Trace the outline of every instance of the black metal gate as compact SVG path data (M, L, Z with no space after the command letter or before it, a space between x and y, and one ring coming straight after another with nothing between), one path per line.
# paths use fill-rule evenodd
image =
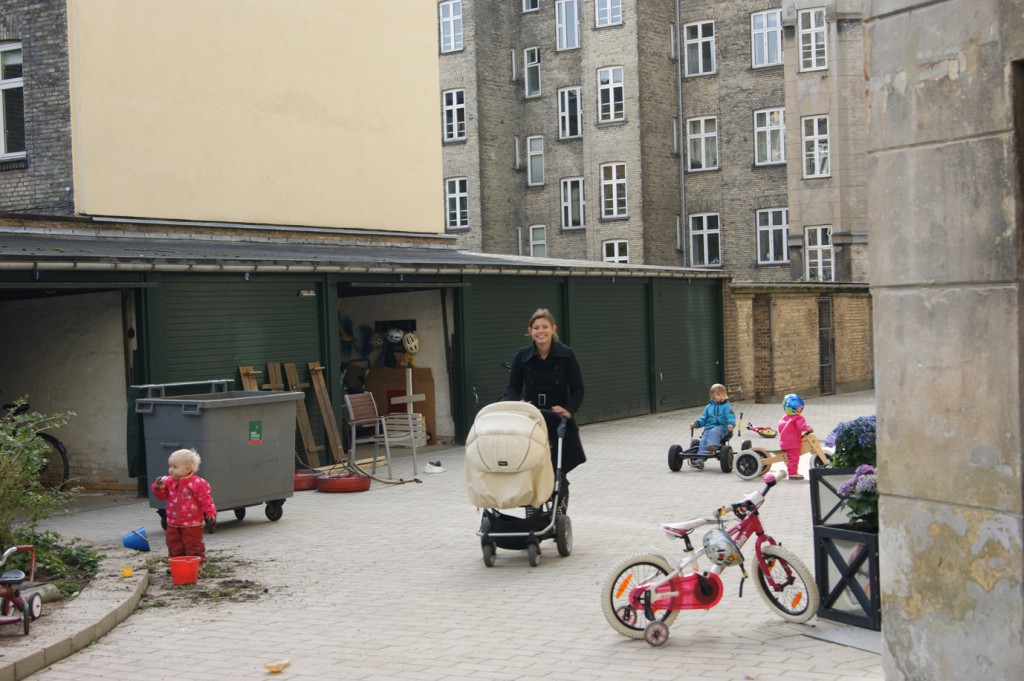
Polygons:
M819 387L821 395L828 395L835 394L836 389L835 366L835 351L833 317L833 300L829 297L818 298L819 376Z

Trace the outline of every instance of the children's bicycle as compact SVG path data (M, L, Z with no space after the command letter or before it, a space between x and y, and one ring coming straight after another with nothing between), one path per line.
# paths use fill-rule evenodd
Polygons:
M768 472L773 464L787 461L787 456L785 450L767 450L763 448L746 448L735 456L733 463L736 475L744 480L751 480ZM802 436L801 454L813 454L811 466L815 467L827 466L831 459L814 433L810 432Z
M750 492L739 501L717 509L714 517L699 517L684 522L659 524L668 536L684 540L685 553L673 570L669 559L658 553L636 554L625 559L612 572L602 592L602 609L611 627L626 637L646 640L651 646L661 646L667 641L669 627L683 610L710 609L719 603L723 594L723 583L719 576L727 567L738 566L743 572L739 590L740 597L747 574L741 549L750 537L756 537L752 565L758 589L765 603L786 621L801 623L809 620L817 613L820 597L811 572L797 557L765 532L760 519L759 510L767 494L787 473L782 471L764 476L764 490ZM704 535L702 548L695 550L690 538L694 530L705 525L715 525ZM731 511L739 521L726 528L723 518ZM700 569L699 560L705 556L712 564L708 570Z

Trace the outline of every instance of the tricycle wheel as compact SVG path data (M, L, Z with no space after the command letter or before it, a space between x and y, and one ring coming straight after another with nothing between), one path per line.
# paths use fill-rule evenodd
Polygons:
M274 500L266 503L265 513L267 518L272 521L280 520L283 514L283 506L284 500Z
M240 508L237 508L233 510L235 516L238 521L242 521L246 515L246 510L245 506Z
M732 472L734 460L734 450L729 446L727 445L719 452L718 457L721 469L723 473L727 473Z
M41 614L42 606L42 596L37 592L29 595L25 601L26 603L25 607L30 616L31 620L37 620Z
M540 559L540 553L539 544L535 541L531 541L528 546L528 556L530 567L535 567L539 565Z
M23 627L24 635L28 637L30 630L30 626L31 616L26 602L26 606L22 613Z
M683 460L681 455L682 453L682 446L675 444L668 449L668 466L671 471L677 472L681 469Z
M744 451L735 457L734 462L735 472L737 476L744 480L751 480L755 478L760 474L763 467L760 456L752 451Z

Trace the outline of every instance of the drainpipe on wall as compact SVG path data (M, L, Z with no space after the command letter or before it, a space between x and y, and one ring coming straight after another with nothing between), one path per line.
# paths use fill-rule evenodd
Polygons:
M683 259L683 267L687 266L688 224L686 210L686 191L685 168L686 138L685 129L683 89L683 67L684 57L683 52L681 16L681 0L676 0L675 4L676 26L676 44L678 103L678 130L680 149L680 164L679 168L680 176L680 223L678 231L679 244Z

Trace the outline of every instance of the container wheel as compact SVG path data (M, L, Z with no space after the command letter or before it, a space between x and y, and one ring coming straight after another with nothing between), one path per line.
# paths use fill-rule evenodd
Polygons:
M167 527L166 510L165 509L161 509L157 511L160 518L160 524L162 528L166 531Z
M571 520L569 516L561 514L556 517L556 544L559 555L565 557L571 554L573 541Z
M268 519L272 521L277 521L283 516L283 506L284 500L274 500L266 503L265 513Z
M535 567L539 565L540 559L540 550L539 545L535 540L528 545L528 556L530 567Z
M241 521L245 518L246 514L246 508L244 507L233 509L234 514L237 520Z
M735 473L743 480L751 480L757 477L761 472L764 467L760 456L756 453L752 451L744 451L735 457L734 462Z
M675 444L668 449L668 466L671 471L677 472L681 469L683 460L682 455L682 446Z

